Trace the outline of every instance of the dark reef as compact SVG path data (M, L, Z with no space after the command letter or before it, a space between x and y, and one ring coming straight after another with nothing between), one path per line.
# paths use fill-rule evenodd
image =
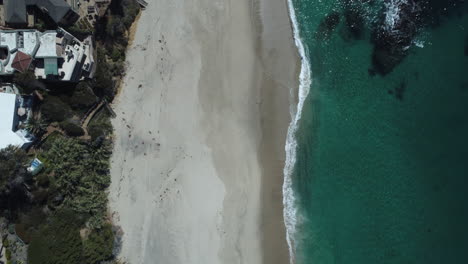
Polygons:
M333 12L329 14L321 21L315 34L315 38L320 40L327 39L329 38L332 33L336 28L340 22L340 14L337 12Z
M358 40L363 39L365 30L365 21L363 15L359 10L353 9L346 9L344 13L345 20L346 24L346 28L349 33L349 34L353 39Z
M386 75L393 71L396 66L403 61L408 54L408 50L412 45L414 39L423 27L436 27L442 24L444 17L455 15L464 15L464 7L465 0L447 0L443 1L437 0L409 0L399 4L398 20L392 25L388 25L385 18L387 10L384 8L378 23L373 26L371 42L373 43L374 47L372 55L372 70L369 72L374 72L382 75ZM385 0L385 3L389 4L389 0ZM468 51L467 48L465 48L465 55Z
M406 90L406 86L407 86L405 81L401 81L401 83L392 90L388 90L388 94L396 96L394 97L400 101L403 101L404 97L404 94Z
M408 50L421 25L421 18L422 7L414 1L409 1L405 3L402 3L399 8L399 19L392 25L388 25L386 21L385 14L383 14L378 25L374 26L371 41L374 45L372 56L372 66L376 73L383 75L390 73L408 54Z

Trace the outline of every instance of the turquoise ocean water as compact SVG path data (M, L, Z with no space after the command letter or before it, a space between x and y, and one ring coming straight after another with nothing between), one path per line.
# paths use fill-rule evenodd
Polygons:
M388 24L404 17L398 11L406 1L394 0L342 1L334 0L292 0L298 30L304 46L304 54L311 66L311 85L303 104L301 117L293 134L297 143L289 176L294 199L286 202L286 215L294 262L300 264L364 264L393 263L397 264L468 263L468 13L465 1L420 1L427 12L417 14L425 17L411 36L411 44L403 48L405 55L389 70L378 71L372 61L375 46L372 39L380 27L383 31ZM285 200L292 199L286 194Z

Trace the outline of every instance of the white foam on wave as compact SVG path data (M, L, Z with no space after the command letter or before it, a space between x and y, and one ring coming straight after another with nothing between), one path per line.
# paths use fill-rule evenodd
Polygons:
M304 102L307 97L308 96L311 84L311 73L310 62L306 56L306 52L300 36L300 32L296 15L292 0L288 0L288 5L291 22L293 26L293 32L295 41L301 60L300 81L298 95L298 103L297 108L291 107L290 113L292 121L289 126L287 136L285 147L286 155L286 160L284 169L283 198L284 209L283 212L286 229L286 234L287 242L289 247L290 261L291 264L295 263L295 248L296 244L294 240L296 236L296 229L298 222L298 211L296 205L296 200L292 186L292 174L296 163L297 149L297 142L295 137L301 117Z
M384 2L385 8L385 26L387 30L393 30L400 20L400 11L404 4L408 4L406 0L388 0Z

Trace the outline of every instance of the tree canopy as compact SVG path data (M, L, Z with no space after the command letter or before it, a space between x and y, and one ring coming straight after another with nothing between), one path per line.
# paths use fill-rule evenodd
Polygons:
M89 225L100 227L103 223L103 216L106 211L107 196L105 189L110 185L109 164L109 160L111 153L110 143L106 142L99 147L95 148L75 139L59 137L51 144L49 149L42 155L47 161L54 176L54 183L59 194L64 197L64 205L81 214L86 214L90 216Z
M28 262L31 264L61 264L65 263L70 264L82 264L82 243L79 232L79 228L82 223L80 218L73 211L65 209L57 212L50 218L48 223L42 226L32 239L28 251Z
M27 167L28 157L24 150L11 146L0 150L0 208L9 208L10 213L14 213L23 203L27 199L25 187L23 185L30 175L27 171Z

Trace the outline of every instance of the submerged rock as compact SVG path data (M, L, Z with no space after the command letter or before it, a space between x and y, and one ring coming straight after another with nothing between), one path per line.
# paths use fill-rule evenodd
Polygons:
M443 22L443 17L453 15L461 12L464 8L465 0L447 0L443 1L437 0L385 0L384 3L383 13L377 24L373 28L371 41L374 45L372 57L372 71L381 75L385 75L391 72L408 54L409 48L413 45L415 36L425 27L436 27ZM465 47L465 55L468 51Z
M365 23L364 18L362 12L359 11L354 9L349 9L345 10L344 14L346 25L347 32L350 34L347 34L353 38L351 39L359 40L363 38L364 37L365 27Z
M372 66L375 72L382 75L388 74L408 55L408 51L412 43L414 38L418 33L421 23L420 17L422 10L420 6L414 1L387 0L385 12L380 20L380 24L374 27L371 40L374 45L372 56Z
M337 12L333 11L333 12L329 14L321 21L315 34L315 38L319 40L328 39L336 28L340 22L340 14Z

